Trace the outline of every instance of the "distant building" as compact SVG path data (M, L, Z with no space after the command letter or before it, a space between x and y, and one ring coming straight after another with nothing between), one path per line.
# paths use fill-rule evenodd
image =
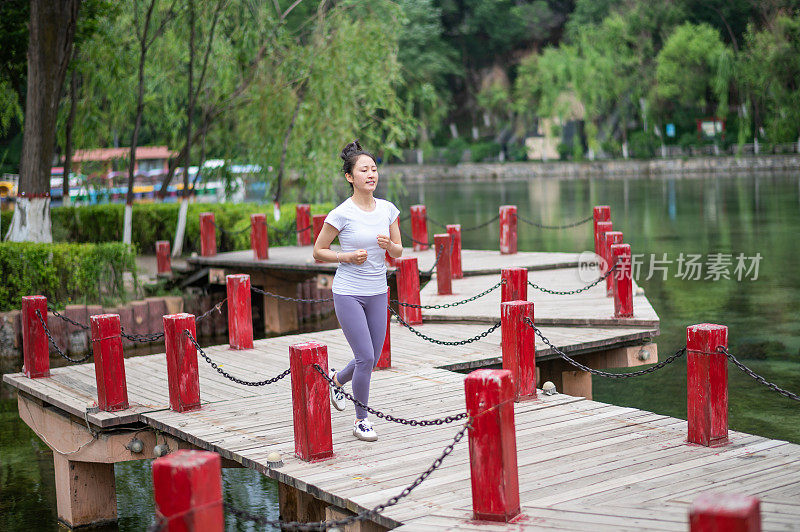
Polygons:
M128 171L128 159L130 152L130 147L122 147L118 148L101 148L85 150L76 150L73 156L72 173L79 173L95 177L118 178L127 177ZM167 146L143 146L137 148L134 169L135 176L150 178L167 174L170 159L177 156L177 152L169 150ZM63 167L53 167L53 175L63 175L64 171ZM65 162L62 157L61 162Z

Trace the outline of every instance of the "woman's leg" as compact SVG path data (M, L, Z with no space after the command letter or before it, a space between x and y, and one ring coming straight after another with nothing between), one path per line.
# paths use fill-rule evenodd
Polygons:
M368 404L370 379L374 363L374 351L363 300L365 296L334 295L334 305L337 317L346 338L354 354L354 359L343 369L336 373L336 378L341 385L352 380L353 396L364 405ZM367 417L367 411L356 405L356 419L363 419Z
M379 360L385 340L387 325L387 298L385 294L377 295L365 297L365 309L367 324L369 329L374 355L373 368L376 366Z

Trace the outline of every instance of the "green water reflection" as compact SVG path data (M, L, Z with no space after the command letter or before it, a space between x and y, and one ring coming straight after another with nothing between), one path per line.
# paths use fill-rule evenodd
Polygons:
M501 204L517 204L520 215L551 225L585 218L594 204L610 204L615 228L624 232L635 253L654 254L675 261L681 253L707 255L712 253L762 255L757 280L678 280L676 263L669 265L666 280L659 275L647 280L649 259L637 279L661 318L660 357L664 357L685 343L685 327L691 323L714 322L729 325L730 348L746 363L782 387L800 391L800 327L796 318L800 304L800 282L794 261L800 227L800 181L797 176L770 177L636 180L535 180L531 182L446 184L409 187L400 204L404 212L413 203L426 203L431 220L472 226L493 217ZM0 530L57 530L51 452L18 417L15 403L6 387L0 405ZM800 443L800 404L773 393L732 367L729 372L730 427L737 430ZM622 381L595 378L593 383L596 400L685 418L685 363L681 361L653 375ZM107 530L141 531L151 523L153 508L149 460L116 465L119 524ZM272 518L278 518L276 483L250 470L224 470L224 497L236 506ZM590 225L562 231L542 230L521 224L518 249L573 252L592 248ZM464 248L497 249L497 223L463 235ZM227 530L254 530L252 526L228 517Z

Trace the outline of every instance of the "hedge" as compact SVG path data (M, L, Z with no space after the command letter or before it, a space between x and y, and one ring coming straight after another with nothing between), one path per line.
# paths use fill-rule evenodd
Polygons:
M249 219L251 213L265 213L270 227L270 246L294 244L297 238L289 229L295 226L295 204L286 204L281 207L280 223L274 221L272 205L252 203L192 203L189 208L183 249L185 253L199 252L199 214L203 212L214 212L217 229L218 252L250 248ZM124 204L101 204L88 206L54 207L51 212L53 238L55 242L99 243L104 242L119 242L122 238ZM155 254L155 241L166 240L173 244L179 209L179 203L151 203L147 204L134 204L132 242L144 254ZM335 206L331 203L311 205L312 214L325 214ZM11 212L2 212L2 231L6 232L11 219Z
M111 304L126 298L123 276L124 271L131 272L136 280L135 250L120 243L86 244L58 243L54 244L5 242L0 244L0 311L20 308L22 295L45 295L54 306L59 307L72 303Z

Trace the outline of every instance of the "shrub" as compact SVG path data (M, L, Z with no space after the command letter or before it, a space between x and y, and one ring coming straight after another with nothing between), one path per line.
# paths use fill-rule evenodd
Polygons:
M0 285L0 311L20 308L21 297L28 295L45 295L54 306L61 307L71 302L101 304L125 299L123 273L129 271L136 279L135 250L120 243L86 244L59 243L54 244L4 242L0 244L0 277L3 281Z
M458 137L451 140L445 149L444 156L446 163L452 165L456 165L461 162L464 154L464 151L468 149L469 145L463 138Z
M498 156L501 150L501 146L498 142L491 141L485 142L477 142L470 145L471 157L472 162L481 162L489 158L493 158Z

